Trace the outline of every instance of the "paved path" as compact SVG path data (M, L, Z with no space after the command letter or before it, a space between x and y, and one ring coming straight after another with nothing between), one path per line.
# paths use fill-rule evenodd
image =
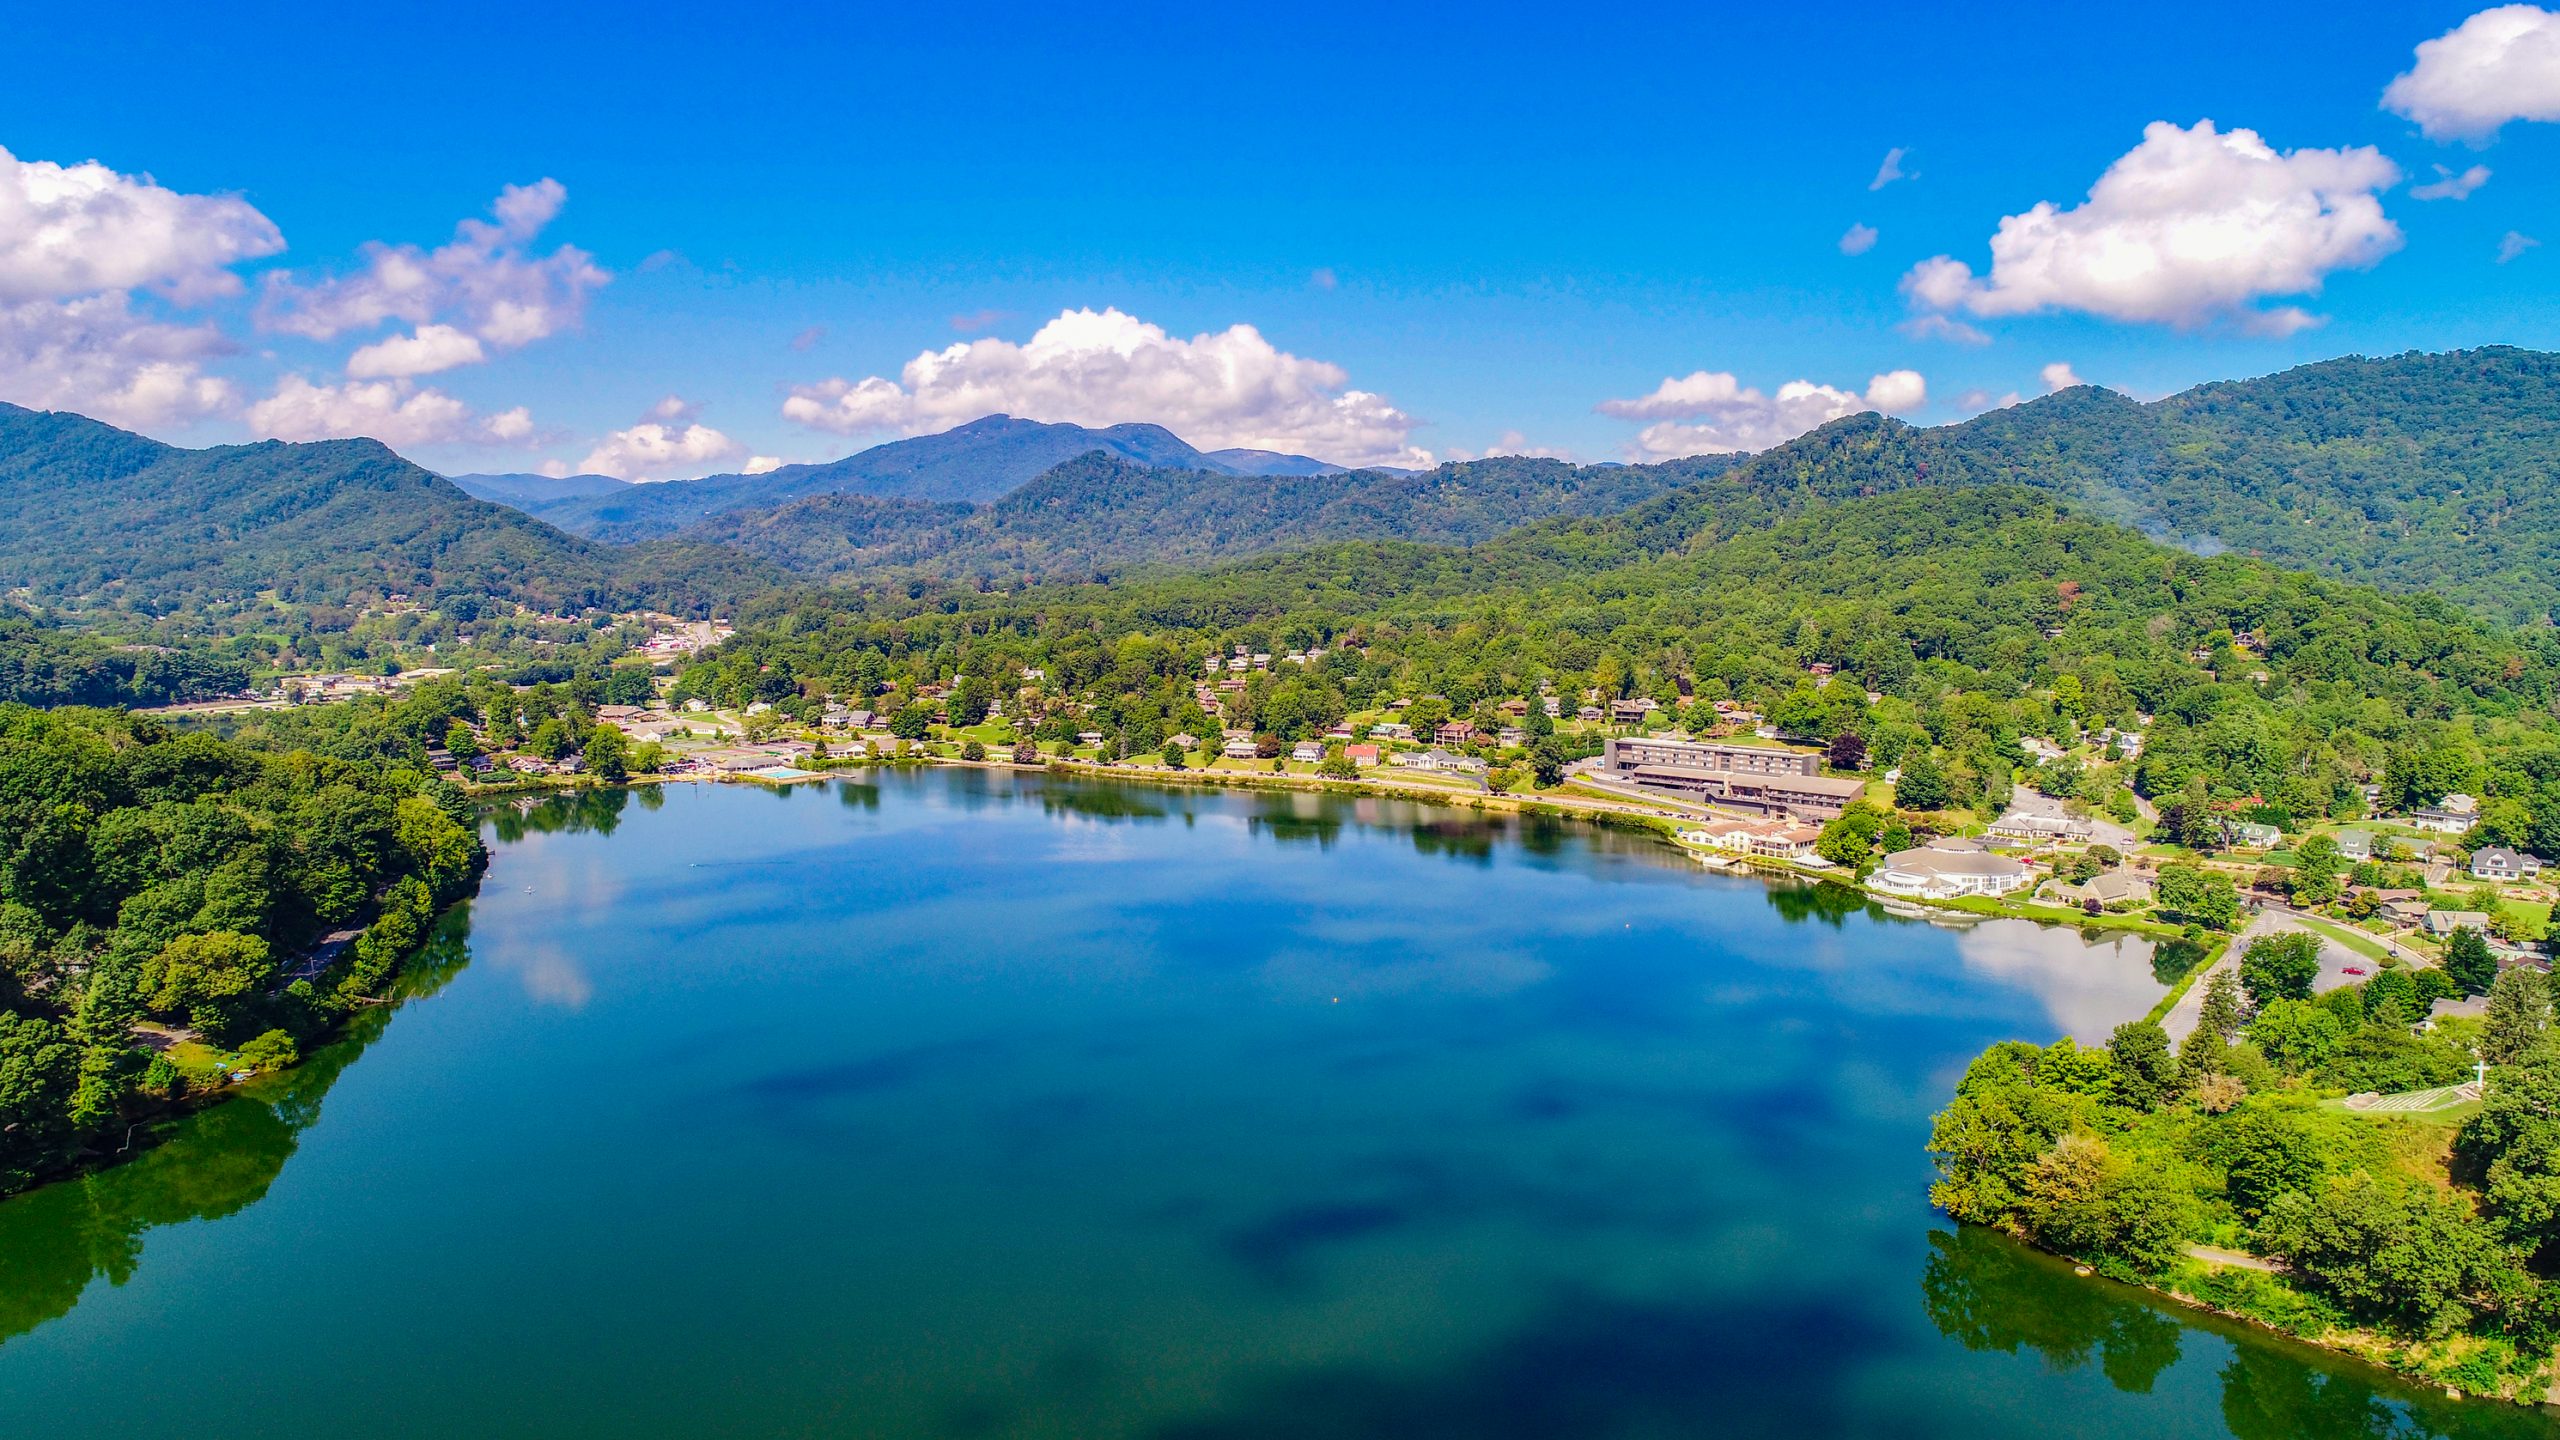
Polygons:
M2215 966L2191 984L2162 1024L2173 1041L2182 1043L2195 1027L2211 974L2228 969L2236 974L2248 943L2258 937L2294 931L2312 934L2321 944L2320 969L2312 985L2315 994L2363 983L2380 966L2378 961L2360 954L2332 938L2302 924L2299 914L2283 907L2270 905L2261 909L2246 928L2235 936ZM2426 963L2421 956L2382 937L2371 937L2400 955L2406 964Z
M2187 1246L2185 1253L2210 1265L2251 1270L2267 1273L2277 1273L2281 1268L2273 1262L2257 1256L2213 1246L2197 1244Z

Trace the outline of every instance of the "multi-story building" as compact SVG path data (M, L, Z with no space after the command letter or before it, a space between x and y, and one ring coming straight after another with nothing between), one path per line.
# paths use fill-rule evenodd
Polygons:
M1602 766L1609 776L1649 788L1697 796L1717 803L1773 815L1822 820L1835 817L1863 791L1865 782L1853 778L1820 776L1818 754L1773 748L1619 737L1606 742Z

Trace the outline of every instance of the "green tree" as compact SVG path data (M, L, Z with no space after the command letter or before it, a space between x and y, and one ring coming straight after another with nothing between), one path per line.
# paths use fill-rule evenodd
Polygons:
M2481 1036L2481 1057L2492 1064L2510 1065L2536 1050L2549 1029L2552 1016L2551 996L2542 973L2525 965L2500 973L2490 987Z
M2178 1086L2178 1068L2167 1033L2158 1024L2144 1020L2127 1022L2114 1028L2107 1048L2114 1065L2115 1092L2120 1102L2136 1110L2153 1110L2171 1096Z
M1943 809L1952 802L1953 793L1944 769L1928 754L1915 752L1904 759L1894 789L1895 804L1901 810L1927 812Z
M1863 870L1873 857L1877 840L1890 817L1880 808L1861 800L1852 802L1822 827L1815 846L1817 854L1834 864L1853 871Z
M2443 968L2462 987L2465 994L2478 995L2487 993L2497 978L2499 967L2494 953L2482 933L2469 926L2456 927L2448 941Z
M2292 898L2299 904L2315 906L2333 903L2343 892L2343 864L2336 841L2328 835L2313 835L2296 847L2297 860L2292 873L2291 888Z
M2200 1009L2196 1033L2210 1036L2218 1043L2228 1043L2244 1020L2239 974L2233 969L2218 967L2207 978Z
M140 977L145 1006L155 1014L184 1015L196 1026L219 1037L237 1022L247 998L266 983L272 968L268 944L261 938L225 932L178 936L143 964Z
M2156 887L2157 903L2165 912L2225 931L2235 923L2240 906L2234 882L2226 875L2191 862L2180 861L2163 865L2158 872Z
M584 767L588 773L609 784L621 784L630 777L630 745L625 733L613 726L600 724L590 731L584 753Z
M2359 1172L2311 1189L2276 1196L2258 1230L2265 1248L2282 1256L2318 1289L2359 1318L2398 1324L2427 1335L2445 1335L2525 1289L2530 1283L2488 1228L2459 1202L2422 1183Z
M2317 1068L2335 1052L2348 1027L2336 1015L2320 1006L2296 999L2275 999L2264 1003L2248 1025L2248 1038L2263 1054L2287 1073L2300 1074Z
M2318 937L2301 931L2288 931L2254 938L2243 953L2240 982L2254 1004L2262 1009L2277 1000L2309 1000L2320 969L2321 943Z

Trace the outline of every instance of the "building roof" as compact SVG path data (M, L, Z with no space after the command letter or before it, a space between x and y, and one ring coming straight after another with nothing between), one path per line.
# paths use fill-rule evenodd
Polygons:
M1952 851L1929 848L1914 848L1889 855L1884 862L1884 870L1907 875L1952 876L2019 877L2028 873L2028 866L2007 857L1983 852Z

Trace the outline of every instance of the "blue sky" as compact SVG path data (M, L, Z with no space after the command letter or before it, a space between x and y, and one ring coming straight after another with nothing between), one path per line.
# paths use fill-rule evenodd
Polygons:
M0 398L84 409L187 443L363 431L444 470L598 466L651 478L834 455L956 419L988 397L1047 418L1160 419L1199 443L1265 443L1353 461L1539 447L1597 460L1760 442L1870 400L1929 423L2048 388L2050 366L2142 396L2345 353L2560 342L2560 236L2560 57L2559 18L2512 6L2524 58L2499 68L2475 27L2394 113L2383 90L2479 5L2292 6L2019 7L1949 20L1908 5L1801 10L1286 7L816 9L439 5L429 12L137 7L111 28L67 7L12 18L21 65L0 99L0 150L140 194L98 225L167 207L212 238L190 249L156 225L83 243L138 247L126 270L31 261L0 184ZM2159 121L2179 129L2144 150L2245 234L2247 262L2110 292L2073 268L2125 241L2088 192ZM373 246L429 260L473 216L489 233L445 258L443 279L385 308ZM1994 271L1994 230L2044 201L2058 209L2045 247ZM921 385L901 372L920 352L993 341ZM2440 166L2491 173L2464 198L2416 199ZM509 222L489 219L502 188L547 181ZM1018 348L1065 311L1119 312L1057 329L1044 351ZM1909 278L1941 255L1972 272L1932 288ZM2223 163L2241 128L2263 137L2263 164ZM1874 186L1894 149L1906 178Z

